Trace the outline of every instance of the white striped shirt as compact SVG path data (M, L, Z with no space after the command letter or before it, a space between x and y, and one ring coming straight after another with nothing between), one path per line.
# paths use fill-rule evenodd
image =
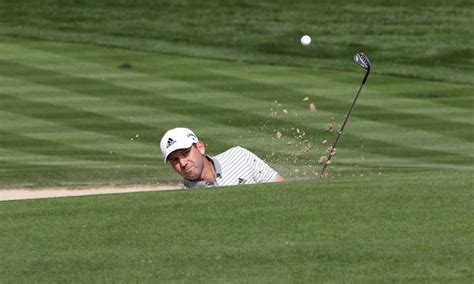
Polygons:
M274 170L261 159L253 153L241 147L236 146L214 157L206 157L213 162L216 173L216 178L214 182L184 180L183 184L185 188L196 188L218 186L227 186L243 184L251 184L271 182L275 181L278 175L278 173Z

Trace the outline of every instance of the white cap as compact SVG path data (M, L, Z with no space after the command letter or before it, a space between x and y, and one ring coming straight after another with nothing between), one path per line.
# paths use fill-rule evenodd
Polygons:
M193 144L198 142L198 138L193 131L187 128L175 128L166 132L161 140L160 144L161 150L164 156L164 162L166 163L169 154L176 150L182 149L186 149L192 146Z

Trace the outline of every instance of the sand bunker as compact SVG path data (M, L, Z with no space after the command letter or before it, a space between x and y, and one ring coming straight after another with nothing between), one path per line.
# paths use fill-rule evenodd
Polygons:
M58 197L79 196L103 194L109 194L133 192L156 191L173 190L180 189L182 185L176 184L170 184L166 185L117 185L93 186L69 188L61 187L56 187L33 189L24 188L8 189L0 189L0 201L11 200L30 199L47 198Z

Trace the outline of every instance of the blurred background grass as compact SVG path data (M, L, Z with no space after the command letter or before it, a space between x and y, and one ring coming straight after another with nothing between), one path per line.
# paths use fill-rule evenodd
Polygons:
M28 1L0 1L0 34L14 36L90 43L130 48L135 50L156 51L176 54L276 64L349 69L347 62L357 50L363 50L374 60L376 72L430 79L472 83L474 34L474 10L472 1L459 0L451 1L440 0L424 1L291 1L208 1L204 3L193 1L152 1L146 0L124 1L67 1L63 0ZM304 33L313 36L313 44L308 48L302 48L295 44Z

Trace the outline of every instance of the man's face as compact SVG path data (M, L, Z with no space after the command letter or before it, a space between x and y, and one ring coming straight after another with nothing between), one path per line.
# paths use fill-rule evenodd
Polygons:
M190 148L184 149L180 149L172 152L168 157L168 161L173 169L178 173L184 177L189 180L198 180L201 176L203 169L204 165L205 153L204 145L200 142L193 144Z

